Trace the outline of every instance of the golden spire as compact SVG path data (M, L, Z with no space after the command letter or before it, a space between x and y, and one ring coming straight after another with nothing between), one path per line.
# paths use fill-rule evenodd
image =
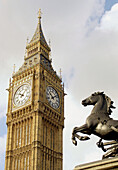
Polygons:
M51 40L49 38L49 46L51 49Z
M60 67L60 79L62 79L62 71Z
M27 45L29 42L29 37L27 37Z
M40 21L42 13L40 7L38 12L39 24L40 22Z
M47 48L45 49L49 51L47 51L48 55L48 59L49 57L49 53L51 50L45 39L42 29L41 24L41 17L42 13L40 7L37 14L38 14L38 24L34 34L30 42L28 42L26 47L28 52L27 56L28 58L29 52L30 51L33 49L29 48L33 46L33 43L37 43L40 49L41 44L44 48ZM39 42L40 40L40 44Z
M15 63L13 67L13 71L12 75L16 74L15 73L15 67L16 69Z
M51 48L51 40L49 39L48 45L49 43L49 48ZM51 59L51 51L50 49L49 56L50 61Z

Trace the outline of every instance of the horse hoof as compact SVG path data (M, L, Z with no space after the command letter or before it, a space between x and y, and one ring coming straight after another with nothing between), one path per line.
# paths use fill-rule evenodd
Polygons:
M77 141L75 141L74 145L77 146Z
M100 149L101 146L99 142L97 142L96 144Z
M77 141L76 140L72 140L72 142L76 147L77 145Z

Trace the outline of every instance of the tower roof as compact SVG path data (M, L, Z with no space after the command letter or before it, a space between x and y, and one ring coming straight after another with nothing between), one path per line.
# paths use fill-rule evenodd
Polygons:
M39 9L38 24L36 30L30 42L27 42L26 48L26 52L24 58L24 62L23 64L16 73L13 74L13 76L20 74L26 70L32 68L30 67L34 67L36 64L41 63L46 69L51 70L49 71L55 74L56 74L56 73L53 68L51 64L50 53L51 50L44 36L41 25L41 12Z
M39 14L38 19L39 19L37 27L35 32L31 40L28 44L27 47L36 42L40 41L41 45L43 45L48 51L52 51L51 50L48 44L45 39L42 29L41 24L41 11L39 8Z

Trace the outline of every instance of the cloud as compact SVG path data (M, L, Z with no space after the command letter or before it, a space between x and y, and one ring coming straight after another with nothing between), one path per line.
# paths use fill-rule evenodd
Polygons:
M0 119L1 119L6 116L7 110L6 104L7 102L7 96L5 96L3 88L2 90L1 88L2 92L1 90L0 100L1 98L0 105L1 103L0 112Z
M118 60L117 56L118 52L117 43L118 45L118 39L115 37L118 37L118 32L114 31L116 30L115 26L111 29L109 31L108 27L106 28L105 29L104 24L105 26L107 21L102 18L106 18L108 16L111 18L108 24L112 26L112 17L114 22L115 18L117 18L117 14L115 16L113 15L114 11L114 6L110 11L105 13L101 19L100 25L99 26L97 25L96 27L87 37L85 36L80 45L79 38L78 41L78 48L76 48L76 52L72 59L70 65L73 66L76 71L74 75L74 79L72 80L70 84L70 88L73 92L74 96L78 99L78 95L81 98L83 92L83 96L88 93L88 95L92 92L98 90L106 90L106 93L112 91L113 96L115 97L115 93L117 89L118 85L117 76L118 72L118 68L117 66ZM118 13L118 10L116 11L117 8L115 8L115 13L117 13ZM116 21L116 25L118 25L117 23ZM78 89L82 89L82 91L80 90Z
M99 24L100 20L103 15L104 11L104 8L105 0L100 1L102 0L98 0L96 5L95 3L90 7L92 8L91 13L87 20L86 24L87 30L88 28L87 34L89 34L89 32L90 32Z
M118 3L113 6L112 7L110 11L106 11L104 15L101 20L100 25L99 24L98 29L102 30L100 31L110 32L114 32L118 31L118 19L117 21L118 15Z
M5 155L6 143L7 135L5 134L4 136L0 137L0 169L3 169L4 167L5 159Z
M6 116L5 112L0 112L0 119Z

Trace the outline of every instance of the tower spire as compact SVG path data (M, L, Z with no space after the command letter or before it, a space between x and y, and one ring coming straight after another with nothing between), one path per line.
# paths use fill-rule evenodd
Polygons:
M15 63L13 67L13 71L12 75L16 74L15 73L15 67L16 69Z
M33 45L31 44L33 44L40 41L40 43L43 47L44 45L44 49L45 48L49 51L47 52L51 51L51 50L48 44L45 39L42 29L41 24L41 17L42 13L40 8L39 7L38 16L38 24L35 32L30 42L28 43L27 48L30 48L28 47Z
M60 79L62 79L62 71L60 67Z
M42 13L40 7L39 9L38 14L39 24L41 19L41 15Z

